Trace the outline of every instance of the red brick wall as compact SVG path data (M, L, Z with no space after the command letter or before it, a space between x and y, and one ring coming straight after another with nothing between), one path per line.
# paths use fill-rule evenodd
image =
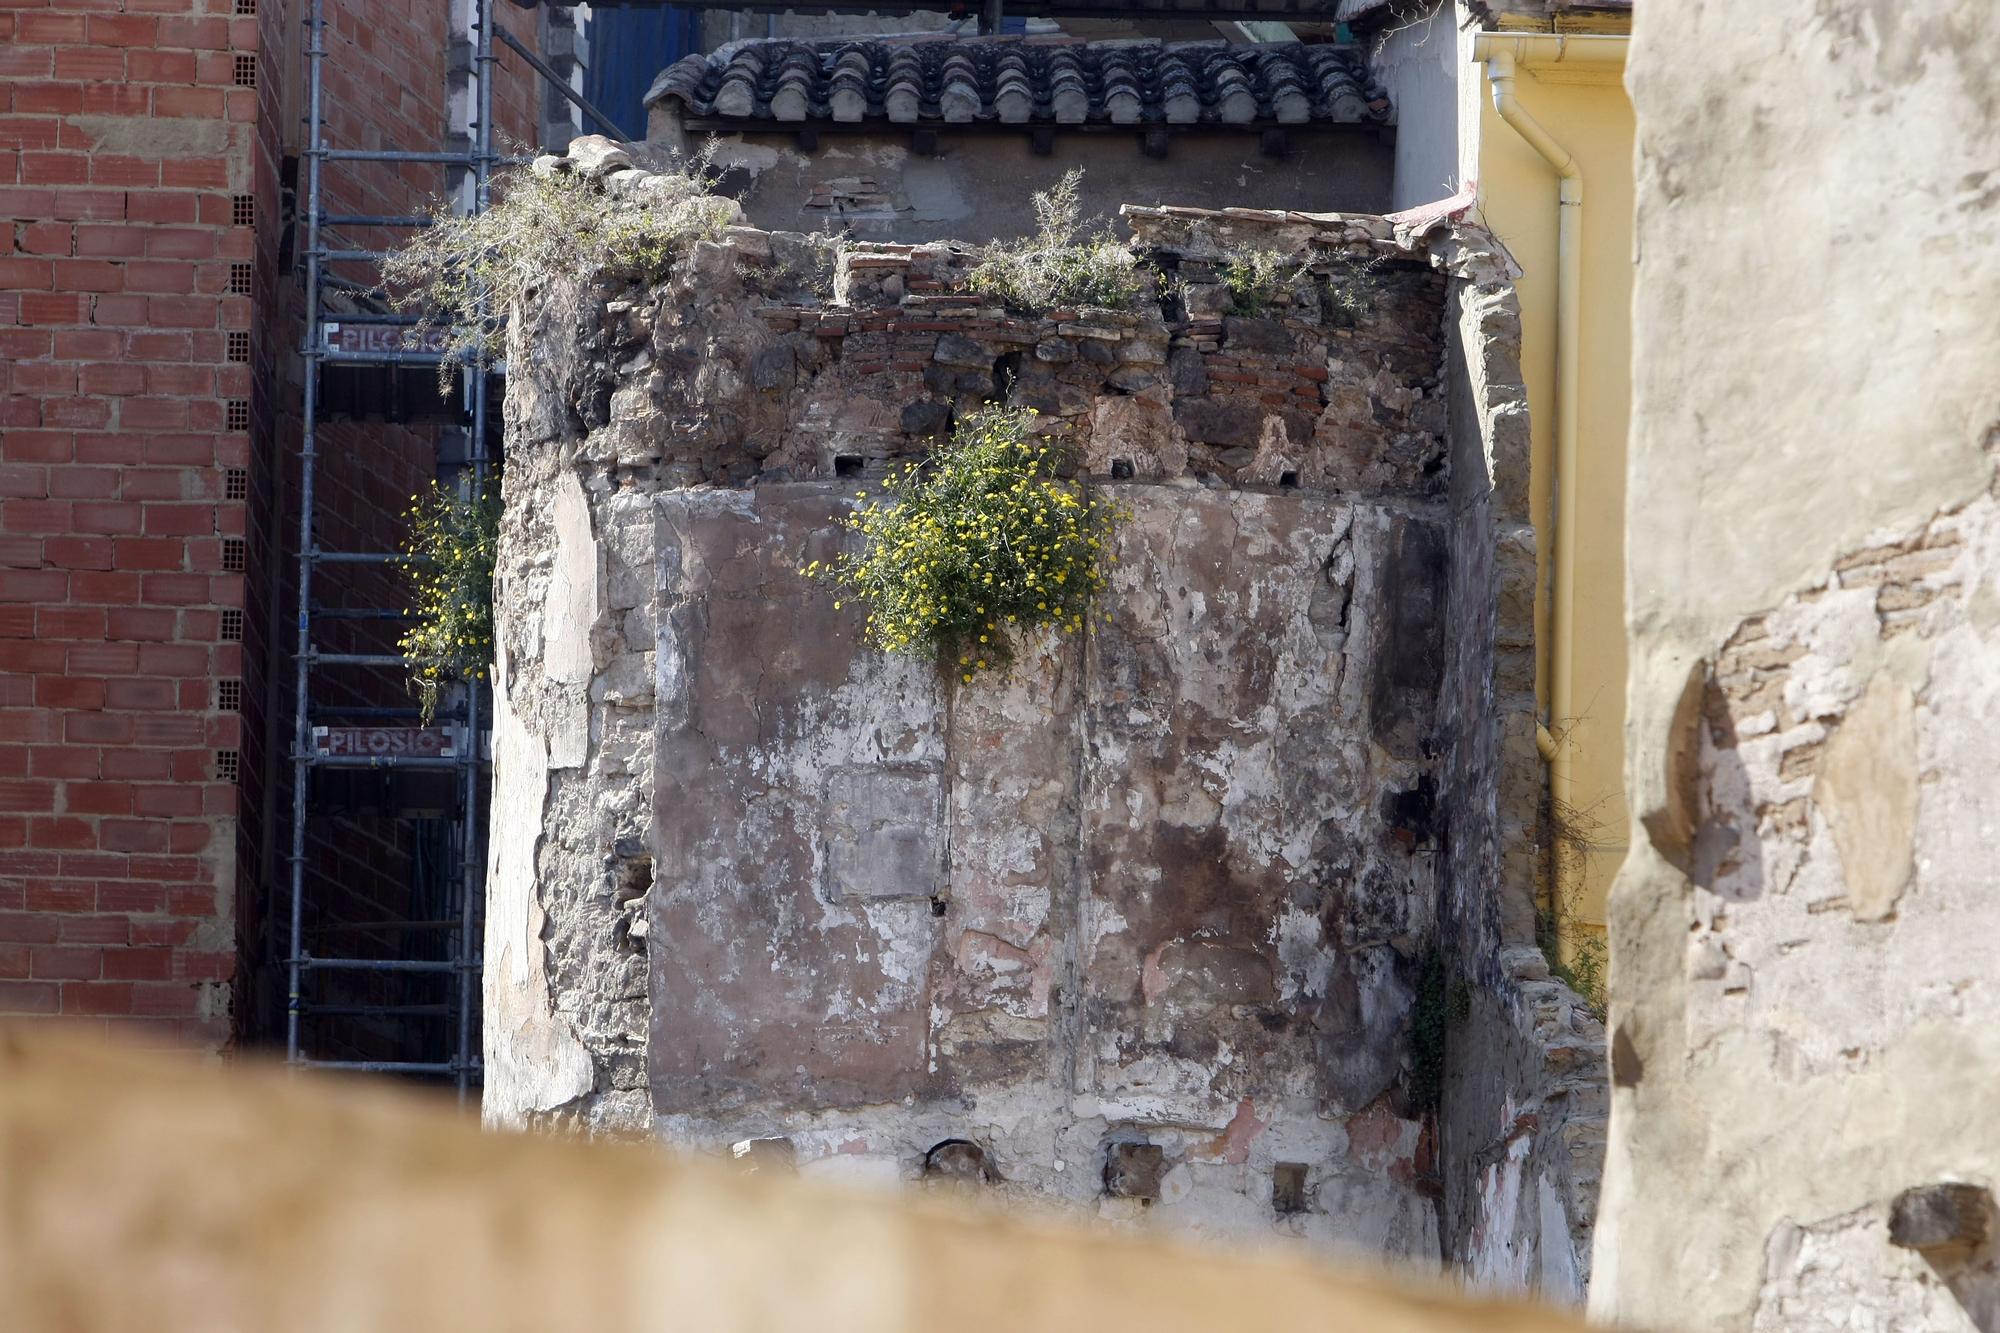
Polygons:
M243 680L242 646L223 628L224 611L243 606L243 575L225 569L224 543L243 535L244 511L224 471L247 466L249 436L227 407L250 399L251 368L228 335L250 329L251 303L235 265L252 258L251 230L233 224L232 196L251 192L248 152L259 90L240 85L235 55L257 52L255 20L233 18L234 0L139 0L60 6L13 0L0 14L0 652L0 1011L163 1025L186 1043L217 1047L229 1038L235 936L237 791L218 753L241 751L240 715L222 705L220 682Z
M288 868L302 321L303 169L293 196L284 187L302 146L301 0L0 0L0 1014L67 1014L106 1024L150 1023L197 1047L281 1034ZM448 0L328 0L327 138L338 147L429 149L446 146ZM361 788L343 812L314 819L308 861L316 952L441 952L441 945L385 935L334 939L342 923L407 914L420 838L407 822L382 818ZM328 424L319 438L320 542L331 549L390 550L400 541L405 500L435 473L436 429L374 420ZM446 183L438 166L363 166L328 172L328 207L356 212L418 212ZM503 48L496 99L504 139L533 140L534 76ZM401 599L393 574L347 567L322 580L319 601L388 606ZM328 674L317 696L383 705L409 701L395 672ZM388 650L394 628L347 623L322 631L326 649ZM532 45L535 13L496 3L498 18ZM387 245L403 233L350 228L340 244ZM224 751L236 756L240 780L226 779Z

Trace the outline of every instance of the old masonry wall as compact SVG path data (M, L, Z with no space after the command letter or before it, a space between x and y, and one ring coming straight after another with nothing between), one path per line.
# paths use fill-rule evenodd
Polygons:
M604 273L574 323L552 301L518 319L509 396L508 512L497 587L501 692L488 938L486 1115L499 1124L579 1125L863 1180L950 1179L1199 1231L1289 1234L1425 1259L1440 1254L1442 1046L1435 976L1453 964L1439 927L1441 683L1492 667L1491 636L1455 637L1445 619L1455 554L1450 397L1468 393L1446 324L1461 289L1505 293L1505 260L1450 221L1128 208L1138 250L1170 278L1168 299L1141 311L1007 311L963 290L970 257L954 244L851 246L821 299L806 238L739 228L699 246L664 283ZM991 400L1028 408L1128 510L1100 625L1025 643L1011 671L972 682L864 646L858 612L796 572L838 546L840 515L897 459L919 455L963 414ZM1306 268L1255 316L1233 314L1216 269L1227 246L1284 249ZM1467 469L1489 467L1476 415Z

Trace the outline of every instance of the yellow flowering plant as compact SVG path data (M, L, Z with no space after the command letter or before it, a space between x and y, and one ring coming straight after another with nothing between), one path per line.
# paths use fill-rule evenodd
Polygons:
M884 651L938 656L965 681L1010 659L1014 635L1046 626L1079 633L1088 619L1094 597L1104 586L1112 528L1127 513L1080 482L1060 476L1061 448L1034 433L1034 412L996 408L982 410L958 424L950 440L924 460L905 465L887 482L885 495L871 499L864 490L844 525L860 539L859 549L805 565L803 574L828 581L867 608L866 638Z
M484 487L467 496L434 481L429 490L412 497L399 567L409 581L413 604L405 609L412 619L399 640L399 649L409 660L410 680L426 725L432 721L442 690L453 682L484 679L493 654L492 583L501 507L497 478L489 478Z

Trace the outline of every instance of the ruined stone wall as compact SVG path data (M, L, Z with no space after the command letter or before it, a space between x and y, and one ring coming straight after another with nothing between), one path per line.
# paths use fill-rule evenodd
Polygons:
M1453 632L1440 705L1440 800L1449 813L1440 865L1440 947L1427 1018L1441 1045L1441 1228L1445 1254L1476 1284L1507 1290L1534 1290L1550 1301L1576 1305L1585 1295L1607 1109L1603 1023L1569 987L1553 977L1536 937L1536 904L1548 881L1546 783L1538 749L1533 622L1536 535L1529 521L1528 414L1518 363L1520 320L1504 256L1473 256L1481 282L1460 284L1453 292L1449 323L1450 521L1452 552L1445 617Z
M2000 222L1991 171L2000 147L2000 91L1990 60L2000 23L1990 6L1922 2L1895 10L1850 0L1744 6L1710 2L1639 10L1628 77L1639 122L1635 390L1628 556L1632 661L1627 783L1634 799L1633 848L1612 902L1613 1124L1592 1306L1621 1317L1716 1329L1995 1328L2000 1318L1990 1219L2000 1140L1985 1109L2000 1068L2000 997L1991 960L2000 920L1990 877L1997 733L1994 569L2000 568L2000 505L1994 497ZM1962 133L1912 138L1912 127L1946 125ZM1823 203L1831 181L1845 182L1836 212Z
M487 956L487 1115L493 1120L656 1133L686 1147L790 1160L803 1171L889 1181L941 1175L1192 1229L1291 1234L1427 1258L1439 1253L1436 1072L1412 1056L1420 989L1438 954L1438 693L1447 656L1444 593L1454 559L1445 392L1447 287L1498 281L1472 237L1436 220L1431 241L1378 218L1127 210L1171 296L1141 312L1003 310L962 292L968 256L954 245L855 247L842 258L831 303L805 295L813 257L803 239L737 228L655 286L607 274L574 323L560 301L524 314L510 378L508 504L499 583L502 696ZM1129 508L1099 625L1026 643L1009 674L965 683L862 645L859 612L797 572L838 545L840 515L894 460L917 455L964 413L993 399L1037 410L1090 476ZM1246 239L1298 254L1308 270L1255 316L1231 314L1216 264Z

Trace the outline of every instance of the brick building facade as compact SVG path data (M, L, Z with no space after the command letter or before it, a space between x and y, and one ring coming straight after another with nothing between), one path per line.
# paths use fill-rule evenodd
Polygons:
M10 0L0 11L0 1015L63 1015L107 1025L164 1028L177 1043L212 1049L269 1035L283 1020L283 994L270 983L285 946L267 929L287 874L302 310L297 273L304 0ZM469 6L422 0L325 0L327 141L345 147L428 150L442 146L467 68L451 51L469 25ZM322 436L321 514L332 546L393 550L408 495L437 471L437 429L386 421L378 408ZM405 876L409 840L354 821L316 829L316 874L362 901ZM439 166L370 166L328 201L357 212L416 213L450 184ZM543 132L537 78L517 61L499 68L495 119L504 142L530 142ZM350 685L357 699L408 701L393 672ZM498 20L531 44L548 19L503 3ZM394 236L364 231L344 243L380 247Z

